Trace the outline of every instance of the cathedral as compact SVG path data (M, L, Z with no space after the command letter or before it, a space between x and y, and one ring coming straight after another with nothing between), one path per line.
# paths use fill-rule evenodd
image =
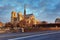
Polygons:
M11 23L19 23L21 21L26 21L24 23L28 25L33 24L39 24L40 22L36 20L32 12L32 14L26 14L26 8L24 6L24 14L23 16L21 12L17 13L13 11L11 13Z

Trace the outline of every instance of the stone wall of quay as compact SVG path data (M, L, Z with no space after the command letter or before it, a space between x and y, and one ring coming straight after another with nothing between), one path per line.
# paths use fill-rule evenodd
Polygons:
M44 27L39 27L41 28L24 28L22 31L22 29L10 30L9 28L7 29L8 28L4 29L0 29L0 33L9 33L16 32L14 33L19 32L36 32L43 31L54 30L60 30L60 27L52 27L48 28Z

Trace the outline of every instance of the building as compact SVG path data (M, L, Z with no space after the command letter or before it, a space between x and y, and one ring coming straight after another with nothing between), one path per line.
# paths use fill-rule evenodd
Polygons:
M60 23L60 18L56 18L55 23Z
M38 24L40 22L36 20L34 15L32 14L34 13L30 14L26 14L26 7L24 7L24 15L22 15L22 12L17 13L13 11L12 10L11 17L11 22L16 25L18 23L21 21L24 21L24 24L23 25L31 26L33 24Z
M0 23L0 27L3 27L4 25L1 21Z

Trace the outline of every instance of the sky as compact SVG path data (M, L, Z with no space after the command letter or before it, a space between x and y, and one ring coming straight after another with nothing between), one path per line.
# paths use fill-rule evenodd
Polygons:
M16 11L16 13L21 12L22 12L23 15L24 9L24 5L26 5L26 10L27 14L29 14L33 13L37 20L42 21L46 21L50 23L52 22L56 22L55 21L56 18L60 18L60 0L0 0L0 21L3 22L9 22L11 19L11 13L12 11Z

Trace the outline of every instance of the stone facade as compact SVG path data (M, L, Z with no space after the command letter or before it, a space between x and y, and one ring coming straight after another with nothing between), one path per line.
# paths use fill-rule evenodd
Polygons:
M16 24L20 22L20 21L24 21L25 24L29 26L30 25L31 27L32 24L36 24L40 23L40 22L36 20L34 15L32 14L34 13L30 14L26 14L26 8L24 6L24 15L22 15L22 12L17 13L13 11L11 14L11 21L12 23L16 23Z

